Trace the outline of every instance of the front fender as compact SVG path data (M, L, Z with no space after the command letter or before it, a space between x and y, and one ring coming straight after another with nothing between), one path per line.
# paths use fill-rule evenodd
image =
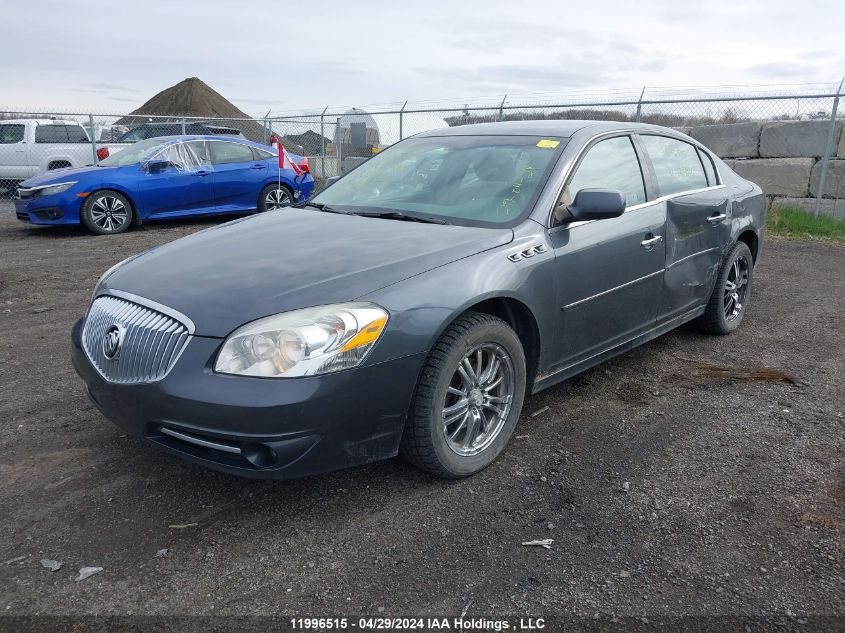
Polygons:
M383 336L373 351L368 363L382 362L430 350L447 327L461 314L482 301L495 298L508 298L522 303L533 314L540 335L540 352L539 367L545 367L545 345L555 328L554 255L548 244L544 252L516 262L509 260L508 255L523 250L530 244L542 244L545 236L535 232L516 238L513 242L451 263L410 278L359 298L381 305L390 312L390 322Z

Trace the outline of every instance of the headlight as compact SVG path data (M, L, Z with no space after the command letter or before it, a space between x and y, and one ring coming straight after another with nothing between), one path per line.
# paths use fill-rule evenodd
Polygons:
M77 181L70 182L60 183L43 187L39 191L39 195L42 196L52 195L64 192L74 185Z
M359 365L370 351L386 327L389 314L383 309L371 303L343 303L287 312L258 320L239 328L227 338L215 361L214 370L219 373L278 378L295 377L331 373Z

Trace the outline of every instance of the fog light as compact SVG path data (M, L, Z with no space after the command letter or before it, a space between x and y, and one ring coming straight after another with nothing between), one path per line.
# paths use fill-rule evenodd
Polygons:
M254 443L246 443L241 448L241 455L257 468L268 468L277 464L277 457L274 451L266 445Z

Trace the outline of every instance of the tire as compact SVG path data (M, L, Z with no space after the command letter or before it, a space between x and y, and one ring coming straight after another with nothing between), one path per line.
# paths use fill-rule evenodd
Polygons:
M462 478L479 472L495 460L510 439L522 409L526 384L526 362L523 348L517 334L502 320L486 314L469 312L452 323L434 346L422 370L402 438L400 453L409 462L436 476L452 479ZM479 351L481 355L481 371L477 372ZM494 357L499 363L492 372Z
M698 320L699 327L705 332L718 335L730 334L738 329L746 312L751 296L753 277L753 258L749 248L744 242L738 242L722 261L713 292L704 313ZM738 276L741 282L737 285L735 281Z
M126 196L114 190L101 190L92 193L87 197L80 213L82 222L89 231L99 235L117 234L126 231L132 222L134 214L132 204Z
M293 204L294 198L292 191L286 186L272 183L265 186L261 191L258 202L258 211L262 212L279 209ZM277 202L273 203L274 195Z

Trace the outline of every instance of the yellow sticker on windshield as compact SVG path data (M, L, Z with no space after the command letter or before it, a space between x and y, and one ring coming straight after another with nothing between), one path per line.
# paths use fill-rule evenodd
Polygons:
M535 146L542 148L555 148L559 145L560 141L547 139L543 139L538 142Z

